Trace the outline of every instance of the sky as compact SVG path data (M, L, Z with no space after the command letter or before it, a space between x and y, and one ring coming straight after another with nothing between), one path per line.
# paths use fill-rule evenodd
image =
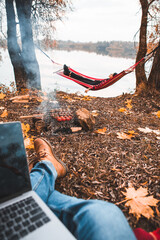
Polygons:
M57 40L67 40L83 42L111 41L113 40L116 41L133 41L138 40L138 33L135 40L135 35L139 29L140 25L141 17L141 10L139 0L72 0L74 11L67 13L67 19L64 19L63 22L57 22L56 25L57 30L55 36Z

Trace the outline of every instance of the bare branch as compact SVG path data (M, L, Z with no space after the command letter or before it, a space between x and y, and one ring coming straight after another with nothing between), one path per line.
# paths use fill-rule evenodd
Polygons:
M155 1L157 0L151 0L148 4L148 6L149 8L151 4Z

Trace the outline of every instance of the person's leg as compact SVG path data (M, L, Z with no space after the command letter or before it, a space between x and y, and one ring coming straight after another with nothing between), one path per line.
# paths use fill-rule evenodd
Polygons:
M134 234L131 229L125 217L120 209L116 205L104 201L96 200L87 200L79 199L62 194L55 190L50 196L47 203L50 208L59 218L63 223L71 232L77 239L82 240L112 240L116 239L121 240L136 239Z
M44 161L42 160L35 165L30 174L30 176L32 188L40 197L45 203L47 203L49 196L54 190L55 186L55 181L57 177L57 172L55 168L51 162L49 161Z
M77 239L90 240L99 240L128 239L135 239L134 235L126 219L120 209L113 204L98 200L86 200L80 199L62 194L55 190L54 191L55 182L57 175L56 170L51 162L47 161L41 161L35 165L30 174L32 186L34 190L57 216L63 223L71 232Z
M33 189L59 218L73 234L77 239L84 240L98 240L129 239L135 239L134 235L126 219L120 209L113 204L98 200L88 200L78 199L74 197L68 196L60 193L54 189L55 185L55 181L57 177L65 176L66 172L66 169L63 163L56 159L52 153L51 146L42 139L37 139L35 149L39 156L41 161L35 165L30 174ZM46 158L42 158L43 155Z

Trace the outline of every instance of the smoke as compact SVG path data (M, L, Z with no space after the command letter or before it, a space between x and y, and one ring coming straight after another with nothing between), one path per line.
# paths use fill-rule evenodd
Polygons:
M37 109L38 112L41 112L46 113L50 111L51 110L56 109L60 109L60 105L57 99L56 95L56 91L52 92L51 92L47 94L46 98L47 99L43 101Z

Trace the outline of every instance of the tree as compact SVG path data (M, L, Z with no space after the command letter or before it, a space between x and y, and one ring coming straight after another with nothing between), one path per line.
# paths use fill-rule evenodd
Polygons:
M7 21L7 37L8 49L14 71L17 90L21 90L21 88L29 88L33 87L34 88L41 89L39 67L36 58L33 40L32 28L31 23L31 12L32 0L25 1L21 0L15 0L16 8L18 16L20 28L21 46L18 42L17 31L16 15L14 5L14 0L5 0L6 7Z
M148 79L148 87L152 88L150 89L155 89L159 91L160 91L160 48L159 46L158 50L157 50L154 58L152 67L150 75Z
M158 15L160 11L160 7L159 0L140 0L140 2L142 10L142 14L140 30L139 43L139 47L136 59L136 63L137 62L145 56L147 52L147 48L150 42L151 44L151 41L155 47L157 43L158 45L159 37L159 26L157 23L156 12ZM137 91L142 84L143 84L143 88L148 91L148 89L155 89L160 91L160 69L159 65L160 53L160 48L158 48L154 57L154 58L151 71L148 78L147 78L145 70L145 66L143 63L138 65L136 69L136 89ZM152 23L150 26L149 31L147 28L152 21ZM151 15L153 11L154 15ZM151 32L152 34L149 33Z
M68 0L32 0L22 1L24 0L5 0L5 4L7 19L7 39L8 49L11 60L13 66L17 90L21 91L21 88L32 88L41 89L40 75L39 66L36 58L33 37L33 32L32 28L33 22L37 31L38 27L38 21L41 22L40 26L47 30L53 26L54 21L61 18L67 8ZM20 36L20 40L18 37L18 29ZM46 25L49 20L50 24ZM18 19L18 24L16 23ZM19 28L17 26L19 23Z

